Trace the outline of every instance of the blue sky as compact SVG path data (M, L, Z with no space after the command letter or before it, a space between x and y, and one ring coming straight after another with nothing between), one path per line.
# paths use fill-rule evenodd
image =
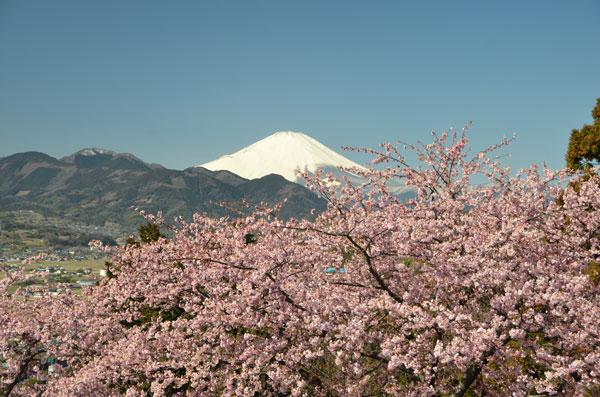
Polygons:
M283 1L254 1L0 0L0 156L33 149L60 157L84 147L101 147L134 153L145 160L181 169L238 149L281 129L303 131L336 150L343 145L372 147L383 141L427 141L431 132L473 121L472 142L476 148L496 142L503 135L518 134L509 163L516 168L544 160L554 167L562 167L570 130L591 121L591 110L600 94L600 2L596 0L552 1Z

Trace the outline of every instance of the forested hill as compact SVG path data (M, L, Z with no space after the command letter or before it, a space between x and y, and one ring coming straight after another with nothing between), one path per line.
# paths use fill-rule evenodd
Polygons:
M288 199L281 212L281 217L309 217L311 209L323 210L325 206L324 201L300 185L292 183L277 175L270 175L254 180L248 180L226 171L212 171L196 167L186 169L182 171L169 169L159 165L147 163L130 154L123 154L101 149L84 149L72 155L59 159L37 152L19 153L0 159L0 207L3 211L20 210L33 210L48 216L58 217L75 222L102 226L109 222L127 226L134 226L140 223L140 217L130 207L136 207L151 212L162 211L168 217L179 215L189 217L195 212L205 212L212 216L228 215L228 210L216 204L220 202L238 203L244 199L251 203L267 202L271 204Z

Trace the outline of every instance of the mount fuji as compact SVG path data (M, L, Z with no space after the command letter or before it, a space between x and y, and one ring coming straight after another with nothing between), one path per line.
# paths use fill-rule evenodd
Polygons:
M215 160L198 166L213 171L226 170L248 179L255 179L271 174L279 174L289 181L302 184L303 180L298 174L298 170L313 173L319 169L339 174L339 167L364 169L365 168L330 149L313 138L301 132L285 131L280 131L269 136L232 154L224 155Z

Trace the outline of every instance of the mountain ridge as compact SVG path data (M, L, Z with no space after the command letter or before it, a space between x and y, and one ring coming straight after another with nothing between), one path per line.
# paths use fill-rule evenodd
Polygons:
M233 212L217 204L222 202L233 204L245 201L251 204L265 203L272 205L287 200L280 213L281 218L310 218L312 208L321 211L325 208L324 200L300 185L288 181L281 177L268 176L252 180L244 178L227 171L212 171L197 167L175 170L147 163L132 155L124 155L114 152L84 153L80 151L59 160L42 152L29 152L17 153L0 159L0 212L26 210L31 210L50 217L58 217L74 223L84 223L101 227L109 223L118 223L123 229L134 232L143 219L131 207L137 207L151 213L162 211L168 219L178 216L190 217L195 212L205 213L211 216L235 216Z

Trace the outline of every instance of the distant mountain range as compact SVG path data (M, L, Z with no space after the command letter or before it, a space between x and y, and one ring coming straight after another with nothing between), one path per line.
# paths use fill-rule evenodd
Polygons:
M229 215L230 211L217 204L221 202L229 203L234 207L242 200L256 204L263 201L272 204L288 199L281 212L281 217L309 217L311 209L324 210L324 201L300 185L288 181L280 175L270 174L257 179L249 180L227 171L212 171L195 166L182 171L169 169L159 165L146 163L133 155L101 149L89 148L60 159L38 152L19 153L0 159L0 209L4 211L13 210L32 210L51 216L58 216L78 222L100 225L110 222L126 225L137 225L141 219L130 207L137 207L150 212L162 211L168 217L179 215L189 217L195 212L205 212L212 216Z
M302 181L297 174L299 170L313 173L319 168L360 182L360 178L350 172L340 171L339 167L362 169L362 167L323 145L309 136L298 132L285 131L276 133L234 153L202 165L180 170L169 169L157 164L146 163L133 155L96 148L87 148L60 159L38 152L17 153L0 159L0 245L9 241L15 246L28 237L33 246L41 241L58 241L63 248L70 241L82 241L96 231L107 238L117 239L127 232L133 232L143 220L132 206L153 213L161 210L169 220L178 215L188 218L195 212L205 212L210 216L233 216L234 212L219 203L225 203L240 210L242 201L252 204L266 203L272 205L287 200L280 213L281 218L311 218L313 208L318 212L325 210L326 202L301 185ZM29 230L26 237L19 228ZM51 232L53 225L57 225L55 232Z

